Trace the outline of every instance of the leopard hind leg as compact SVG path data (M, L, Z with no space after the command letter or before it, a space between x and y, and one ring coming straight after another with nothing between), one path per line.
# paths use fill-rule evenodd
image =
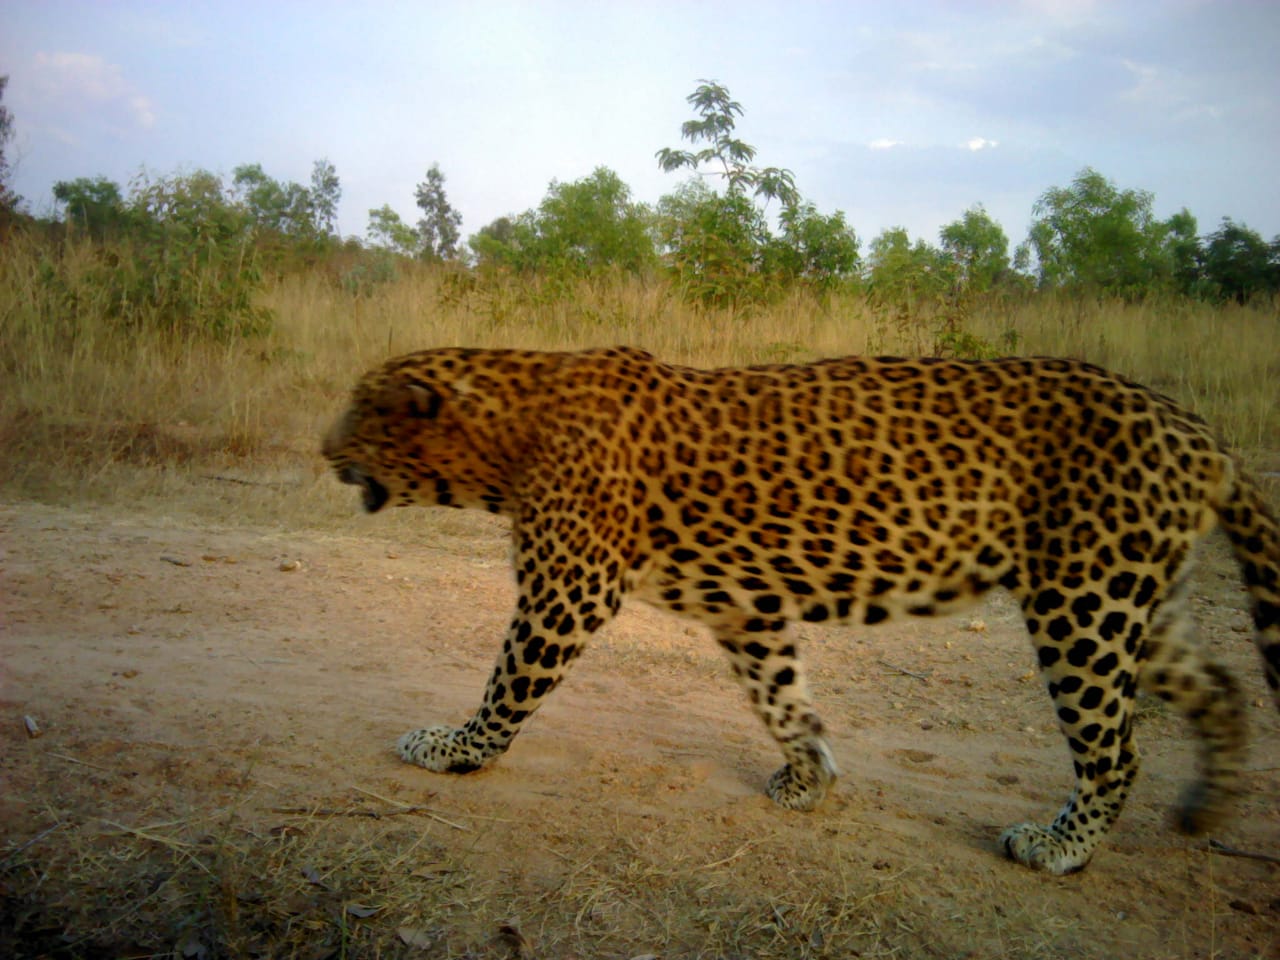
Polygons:
M1009 827L1000 838L1007 856L1025 865L1054 874L1064 874L1083 869L1119 814L1140 766L1139 754L1133 739L1133 722L1137 680L1137 651L1146 627L1146 610L1110 610L1102 594L1084 593L1069 597L1052 586L1023 598L1024 615L1039 657L1042 674L1072 756L1077 784L1065 805L1049 826L1029 822Z
M1241 690L1234 677L1206 654L1197 637L1187 609L1188 576L1181 576L1154 616L1150 634L1143 647L1140 686L1177 710L1189 721L1197 737L1198 777L1185 791L1175 819L1179 828L1192 835L1202 834L1224 818L1241 789L1247 739Z
M786 621L749 620L742 624L722 625L715 629L716 640L728 656L734 673L746 692L753 709L782 751L786 763L772 775L767 786L767 794L783 808L812 811L822 800L839 773L823 733L823 725L812 704L803 669L793 637L788 634Z

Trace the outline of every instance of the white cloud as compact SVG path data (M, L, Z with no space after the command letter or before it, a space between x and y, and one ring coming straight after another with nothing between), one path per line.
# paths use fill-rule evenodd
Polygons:
M964 146L971 151L977 152L986 149L993 149L998 146L999 141L987 139L982 137L973 137L966 141Z
M1219 121L1225 114L1225 109L1213 103L1202 102L1194 85L1175 68L1160 68L1123 57L1120 62L1132 77L1132 85L1119 94L1119 99L1148 115L1159 116L1179 122L1194 120Z
M1039 17L1060 25L1071 26L1089 22L1096 18L1099 0L1023 0L1021 6Z
M884 150L903 145L903 141L889 138L879 138L868 143L869 148L875 150Z
M94 107L117 105L122 107L135 125L144 129L152 127L157 119L150 99L135 89L124 77L121 67L95 55L63 51L48 53L42 51L35 54L33 82L48 98L73 108Z
M156 117L153 106L147 97L140 95L135 95L129 98L129 105L139 126L149 129L155 125Z

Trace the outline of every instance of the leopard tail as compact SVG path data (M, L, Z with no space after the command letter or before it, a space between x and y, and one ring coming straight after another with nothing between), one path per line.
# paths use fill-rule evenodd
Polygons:
M1252 597L1252 613L1256 630L1255 641L1263 659L1266 681L1280 710L1280 525L1256 483L1243 473L1237 465L1231 484L1225 486L1226 495L1215 507L1222 525L1230 539L1247 588Z

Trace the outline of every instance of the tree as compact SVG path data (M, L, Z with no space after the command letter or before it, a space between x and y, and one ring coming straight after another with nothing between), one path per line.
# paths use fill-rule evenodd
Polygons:
M260 164L246 164L233 169L233 184L255 225L261 230L297 239L312 239L320 233L315 217L311 192L296 182L280 182L267 175Z
M125 322L146 322L221 338L258 334L270 328L271 314L255 302L262 278L257 259L253 221L248 211L226 190L220 176L199 169L193 173L153 179L142 175L131 184L127 210L134 257L121 260L105 276Z
M871 293L879 299L903 303L922 298L942 295L954 285L956 266L943 252L919 239L913 245L906 230L901 227L886 228L871 243L868 259L868 277Z
M599 166L590 176L568 184L552 182L539 208L536 220L541 260L576 273L596 273L611 267L637 273L651 265L655 257L653 242L648 230L648 214L643 206L632 201L629 188L612 170Z
M615 268L640 273L656 260L648 209L632 200L629 188L612 170L600 166L589 176L570 183L552 181L539 207L515 217L501 217L471 237L468 243L483 266L501 266L520 271L544 270L554 274L591 275Z
M723 196L714 192L698 179L659 201L658 236L685 297L707 304L730 304L758 301L767 297L781 280L800 279L829 283L856 266L857 241L840 213L830 218L820 217L812 205L803 205L791 171L782 168L753 166L757 148L734 136L737 118L743 115L742 105L732 99L726 86L704 79L686 100L698 116L682 124L680 137L698 149L662 148L655 153L659 166L666 172L687 168L702 176L701 168L710 163L726 187ZM775 241L758 201L780 200L783 237Z
M659 240L678 285L687 299L707 305L722 306L754 302L765 299L768 293L772 239L762 211L743 193L716 194L702 180L693 179L659 201L656 221Z
M517 269L524 267L519 252L526 232L530 240L533 236L533 232L522 229L517 219L507 216L502 216L482 228L468 239L468 243L480 266L485 267L501 266Z
M944 226L940 232L941 248L955 264L960 282L979 292L991 289L1008 273L1010 265L1007 237L1000 225L990 218L980 203L966 210L961 219Z
M800 199L791 171L776 167L756 168L749 165L756 155L756 148L732 136L736 125L735 117L743 116L743 109L739 103L731 99L727 88L713 81L701 80L699 86L685 101L693 106L700 119L686 121L681 127L681 138L695 145L702 141L708 145L697 151L663 148L656 152L659 165L666 173L687 167L696 172L706 163L717 163L730 195L744 194L749 189L753 196L779 200L785 208L796 205Z
M122 228L128 219L124 201L119 185L103 177L54 182L52 193L56 201L64 205L66 225L85 231L91 236L99 239Z
M325 236L336 236L337 207L341 197L341 184L334 165L326 158L315 161L313 166L309 196L312 212L312 220L316 229Z
M0 211L9 211L17 206L18 198L10 189L11 164L7 154L7 147L14 136L14 122L12 112L3 105L3 96L9 80L8 75L0 76Z
M1189 295L1199 293L1202 285L1201 262L1203 258L1203 250L1198 236L1196 218L1184 207L1165 222L1165 252L1169 262L1169 270L1174 287L1178 292Z
M417 186L415 193L417 206L422 210L423 216L418 223L417 229L420 239L420 254L423 258L439 261L456 258L460 224L463 218L450 204L444 190L445 176L434 162L427 172L426 179Z
M417 256L421 248L421 239L418 233L403 221L399 214L388 205L384 205L381 209L369 209L368 239L373 245L407 256Z
M1244 303L1257 294L1280 292L1271 249L1258 233L1242 224L1236 224L1229 218L1224 218L1219 229L1207 237L1204 252L1203 269L1204 279L1219 297Z
M829 216L820 215L813 204L801 202L784 209L779 218L783 233L777 245L785 279L803 281L824 290L855 274L859 266L859 241L855 232L847 223L843 212L837 211Z
M1077 175L1069 188L1049 188L1035 204L1029 238L1039 261L1039 278L1042 287L1068 287L1080 290L1125 295L1143 294L1163 284L1169 277L1169 263L1162 253L1167 227L1152 216L1153 195L1147 191L1121 190L1092 168L1086 168Z

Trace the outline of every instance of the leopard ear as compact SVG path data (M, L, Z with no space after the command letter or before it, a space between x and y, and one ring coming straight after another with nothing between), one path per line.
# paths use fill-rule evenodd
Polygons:
M442 396L430 387L420 382L412 381L405 384L403 388L403 401L408 415L417 419L426 419L433 420L438 417L442 402Z

